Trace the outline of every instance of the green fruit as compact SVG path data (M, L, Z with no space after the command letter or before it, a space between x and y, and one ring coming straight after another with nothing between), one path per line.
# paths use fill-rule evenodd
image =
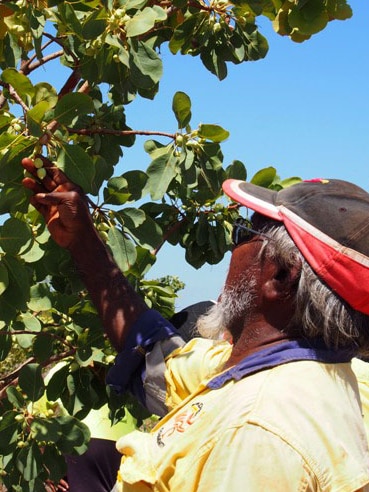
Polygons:
M45 178L47 173L45 168L40 168L38 169L37 170L37 174L38 178L42 180L43 179Z
M184 140L182 135L180 134L176 135L176 137L175 142L178 147L182 147L183 145L183 140Z
M100 238L105 242L107 242L109 238L108 233L105 231L100 231L102 230L98 231Z
M41 158L36 158L34 161L34 166L38 169L42 168L43 166L43 162Z

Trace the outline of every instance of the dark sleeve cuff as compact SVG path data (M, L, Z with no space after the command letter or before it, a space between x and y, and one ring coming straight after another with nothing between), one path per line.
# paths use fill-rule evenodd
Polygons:
M145 366L145 354L151 350L155 343L168 339L178 334L177 331L171 323L165 319L156 310L147 310L138 319L131 328L123 349L117 356L113 367L109 370L106 382L118 393L123 393L130 390L145 405L145 397L142 382Z

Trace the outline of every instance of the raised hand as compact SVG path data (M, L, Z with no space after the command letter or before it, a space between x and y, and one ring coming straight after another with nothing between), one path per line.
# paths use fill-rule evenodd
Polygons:
M128 330L142 312L148 309L142 298L137 294L117 266L98 234L93 224L89 211L87 197L79 187L69 180L67 176L47 159L41 156L44 172L41 174L32 159L26 158L21 161L23 166L32 176L23 178L23 185L32 191L33 195L30 200L33 205L44 217L52 237L60 246L66 248L70 251L81 276L99 313L107 334L117 350L121 350ZM38 166L41 162L35 161Z
M51 235L55 241L62 247L72 250L79 240L82 234L88 232L92 233L94 228L87 205L87 199L80 187L70 181L62 171L53 165L51 161L42 156L37 156L36 165L42 160L44 177L41 177L40 169L36 167L34 160L27 158L22 160L23 167L33 176L23 178L23 185L34 193L30 200L32 204L44 217Z

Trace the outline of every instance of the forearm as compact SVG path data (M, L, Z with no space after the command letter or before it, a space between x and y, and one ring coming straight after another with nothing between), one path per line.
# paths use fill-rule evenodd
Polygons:
M95 229L91 227L88 231L84 231L81 238L69 249L81 277L99 314L106 332L116 350L120 351L131 326L142 313L148 309L142 298L137 294L119 269Z

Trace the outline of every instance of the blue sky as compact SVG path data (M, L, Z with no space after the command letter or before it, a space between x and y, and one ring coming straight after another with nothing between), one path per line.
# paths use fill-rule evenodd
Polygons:
M136 100L126 108L127 122L134 129L146 129L173 132L177 126L171 108L172 97L177 90L185 91L192 99L192 127L200 122L218 124L230 131L230 137L223 147L225 165L237 158L246 164L249 179L257 170L271 165L275 167L282 178L296 175L306 179L316 177L339 178L354 182L369 191L369 3L362 0L350 0L354 15L350 20L331 22L326 29L305 43L297 44L274 33L268 21L262 23L262 31L271 45L265 60L229 67L229 76L220 82L202 66L200 60L187 56L164 54L164 73L159 92L154 101ZM226 276L229 254L220 265L204 267L197 271L186 264L183 250L169 246L159 253L157 264L150 272L150 278L170 274L179 276L186 284L185 290L180 292L177 304L178 309L200 300L217 298ZM122 172L131 168L146 167L149 162L147 155L141 150L145 139L138 140L134 149L127 150L121 162Z

